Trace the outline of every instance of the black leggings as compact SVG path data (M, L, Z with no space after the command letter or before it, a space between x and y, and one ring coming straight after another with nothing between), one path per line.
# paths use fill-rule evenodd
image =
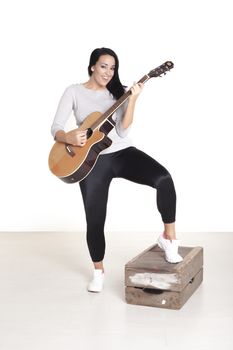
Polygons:
M113 178L123 178L141 184L151 186L157 190L157 207L162 217L163 223L172 223L175 221L176 203L176 195L174 185L171 176L167 170L155 160L143 152L134 147L130 147L110 154L100 155L94 168L86 178L80 182L80 186L83 198L86 216L87 226L87 242L90 254L93 262L98 262L103 260L105 252L105 245L104 228L109 187Z

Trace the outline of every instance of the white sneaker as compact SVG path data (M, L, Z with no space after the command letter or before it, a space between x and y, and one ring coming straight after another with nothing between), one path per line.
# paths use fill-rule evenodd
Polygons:
M93 277L92 281L88 284L88 288L87 288L89 292L101 292L103 288L104 280L104 274L102 270L103 269L94 269Z
M157 243L160 248L165 251L165 259L170 263L178 263L182 261L183 259L178 253L178 249L180 241L175 239L175 240L164 239L163 234L159 236Z

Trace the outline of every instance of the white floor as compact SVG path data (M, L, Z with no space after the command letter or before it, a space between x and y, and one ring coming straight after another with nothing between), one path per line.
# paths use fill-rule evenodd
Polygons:
M121 349L198 350L233 349L233 300L232 296L233 286L233 233L179 233L184 246L204 246L204 280L200 287L179 311L131 305L126 304L124 298L124 265L139 253L154 243L153 233L107 233L106 280L104 292L98 294L88 293L85 289L92 272L92 267L86 246L84 233L29 233L0 233L0 350L7 350L73 350L106 349L110 350Z

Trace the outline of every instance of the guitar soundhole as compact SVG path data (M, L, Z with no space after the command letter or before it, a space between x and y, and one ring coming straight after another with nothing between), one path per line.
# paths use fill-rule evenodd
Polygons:
M93 130L90 128L88 128L87 131L87 139L89 139L93 133Z

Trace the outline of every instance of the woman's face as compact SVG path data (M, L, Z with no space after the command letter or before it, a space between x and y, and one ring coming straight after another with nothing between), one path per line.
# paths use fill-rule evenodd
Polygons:
M109 55L101 55L95 65L91 67L92 72L91 78L94 79L95 83L99 86L103 88L104 87L109 83L112 78L114 74L115 66L115 58Z

